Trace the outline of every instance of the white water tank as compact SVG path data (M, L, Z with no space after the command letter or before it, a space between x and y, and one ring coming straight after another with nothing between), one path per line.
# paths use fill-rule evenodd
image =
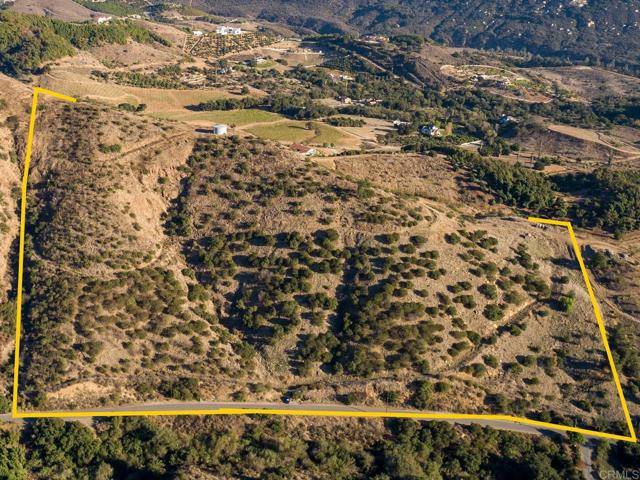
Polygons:
M225 135L227 134L228 126L224 124L217 124L213 126L213 134L218 135Z

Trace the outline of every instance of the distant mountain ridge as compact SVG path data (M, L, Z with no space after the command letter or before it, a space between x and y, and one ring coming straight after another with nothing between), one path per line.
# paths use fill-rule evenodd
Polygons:
M286 22L294 26L325 33L338 31L366 33L416 33L451 45L481 48L523 50L539 55L584 61L640 71L640 0L549 0L545 2L530 0L333 0L322 2L311 2L300 0L248 0L240 2L225 0L196 0L193 4L216 14L226 16L245 15L272 21Z

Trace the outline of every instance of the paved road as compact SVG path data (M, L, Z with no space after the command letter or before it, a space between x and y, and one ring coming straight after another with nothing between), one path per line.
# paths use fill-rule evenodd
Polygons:
M251 414L255 414L262 410L286 412L304 409L311 416L315 410L321 415L328 410L342 412L363 412L384 414L391 413L426 413L405 409L382 409L378 407L361 407L338 404L277 403L257 402L158 402L139 405L122 406L111 408L91 409L97 413L109 411L130 412L157 412L168 411L173 412L198 410L205 413L221 410L220 414L230 413L228 409L234 409L233 413L238 413L237 409L247 409ZM440 421L445 421L452 424L469 425L473 424L490 427L495 429L515 432L524 434L558 436L560 432L510 421L489 419L434 419ZM591 441L586 441L580 448L580 454L583 465L583 474L587 480L594 480L592 462L593 445ZM75 417L71 416L64 419L70 421L78 421L89 425L94 417ZM0 421L17 422L25 421L21 419L13 419L10 414L0 415ZM428 412L436 414L445 412Z
M229 413L227 409L234 409L233 414L238 409L248 409L250 413L259 413L254 410L276 410L284 413L303 409L310 412L318 411L318 415L325 415L325 411L381 413L426 413L408 409L392 408L385 409L378 407L362 407L338 404L314 404L293 402L289 404L261 402L159 402L140 405L121 406L113 408L102 408L90 409L91 412L101 413L109 411L128 412L157 412L161 411L174 412L198 410L200 412L213 413L220 409L221 414ZM539 435L552 433L553 431L537 427L508 421L488 419L434 419L464 425L477 424L503 430ZM14 419L8 414L0 415L0 421L21 421L21 419ZM71 413L67 420L79 420L90 421L91 417L74 417ZM445 412L429 412L437 415Z
M583 464L582 470L585 480L596 480L596 477L594 475L593 454L593 450L594 446L592 441L588 440L584 444L580 445L579 450L582 464Z

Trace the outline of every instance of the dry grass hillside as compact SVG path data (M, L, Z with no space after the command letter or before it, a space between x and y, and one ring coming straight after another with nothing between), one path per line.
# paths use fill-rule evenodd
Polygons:
M18 159L18 152L23 141L16 136L16 131L27 108L30 91L25 85L0 74L0 364L3 370L8 372L14 346L15 294L15 284L17 271L17 243L19 224L18 210L19 206L21 172ZM0 383L0 390L9 392L10 375L2 375Z
M172 293L179 288L171 272L160 264L162 257L169 254L161 243L162 229L159 218L166 202L162 188L157 182L158 172L174 170L177 166L174 160L189 152L189 138L183 131L131 116L110 113L107 109L87 104L66 106L52 105L38 118L38 131L30 178L25 286L27 295L26 306L25 363L25 381L36 389L42 381L55 382L59 370L79 375L77 354L91 357L100 354L115 362L121 358L122 345L106 331L97 332L95 297L100 301L109 302L109 298L97 294L103 289L110 291L114 305L118 304L116 293L128 288L132 293L141 288L140 296L160 295L157 289ZM115 315L99 321L106 330L110 322L119 322ZM51 344L51 328L59 328L59 334ZM30 379L31 372L47 372L43 377ZM77 308L69 308L77 296L79 303ZM145 290L157 281L156 290ZM76 326L68 322L72 318L77 318ZM50 362L54 351L58 361ZM86 132L81 137L71 132ZM104 348L96 349L106 340Z
M16 0L11 7L14 10L21 13L40 15L68 21L83 21L90 20L95 13L72 0Z
M40 118L30 181L28 222L25 321L21 378L22 408L77 408L161 400L278 401L285 393L302 402L332 402L451 411L537 413L542 418L591 424L622 419L592 311L564 231L538 228L522 219L501 214L482 218L471 217L471 188L461 197L458 177L443 158L414 155L378 156L375 160L338 158L323 165L296 157L285 147L261 140L197 138L181 127L87 103L48 106ZM398 173L413 163L412 174L401 183Z

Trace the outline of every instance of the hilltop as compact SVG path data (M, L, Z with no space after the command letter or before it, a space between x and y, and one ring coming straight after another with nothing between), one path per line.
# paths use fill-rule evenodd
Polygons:
M59 20L30 15L19 14L12 11L0 11L0 72L13 76L38 72L44 63L74 55L78 49L86 49L107 44L124 44L131 40L141 43L169 46L170 42L158 35L128 20L114 21L106 25L99 25L87 22L79 23L64 22Z

